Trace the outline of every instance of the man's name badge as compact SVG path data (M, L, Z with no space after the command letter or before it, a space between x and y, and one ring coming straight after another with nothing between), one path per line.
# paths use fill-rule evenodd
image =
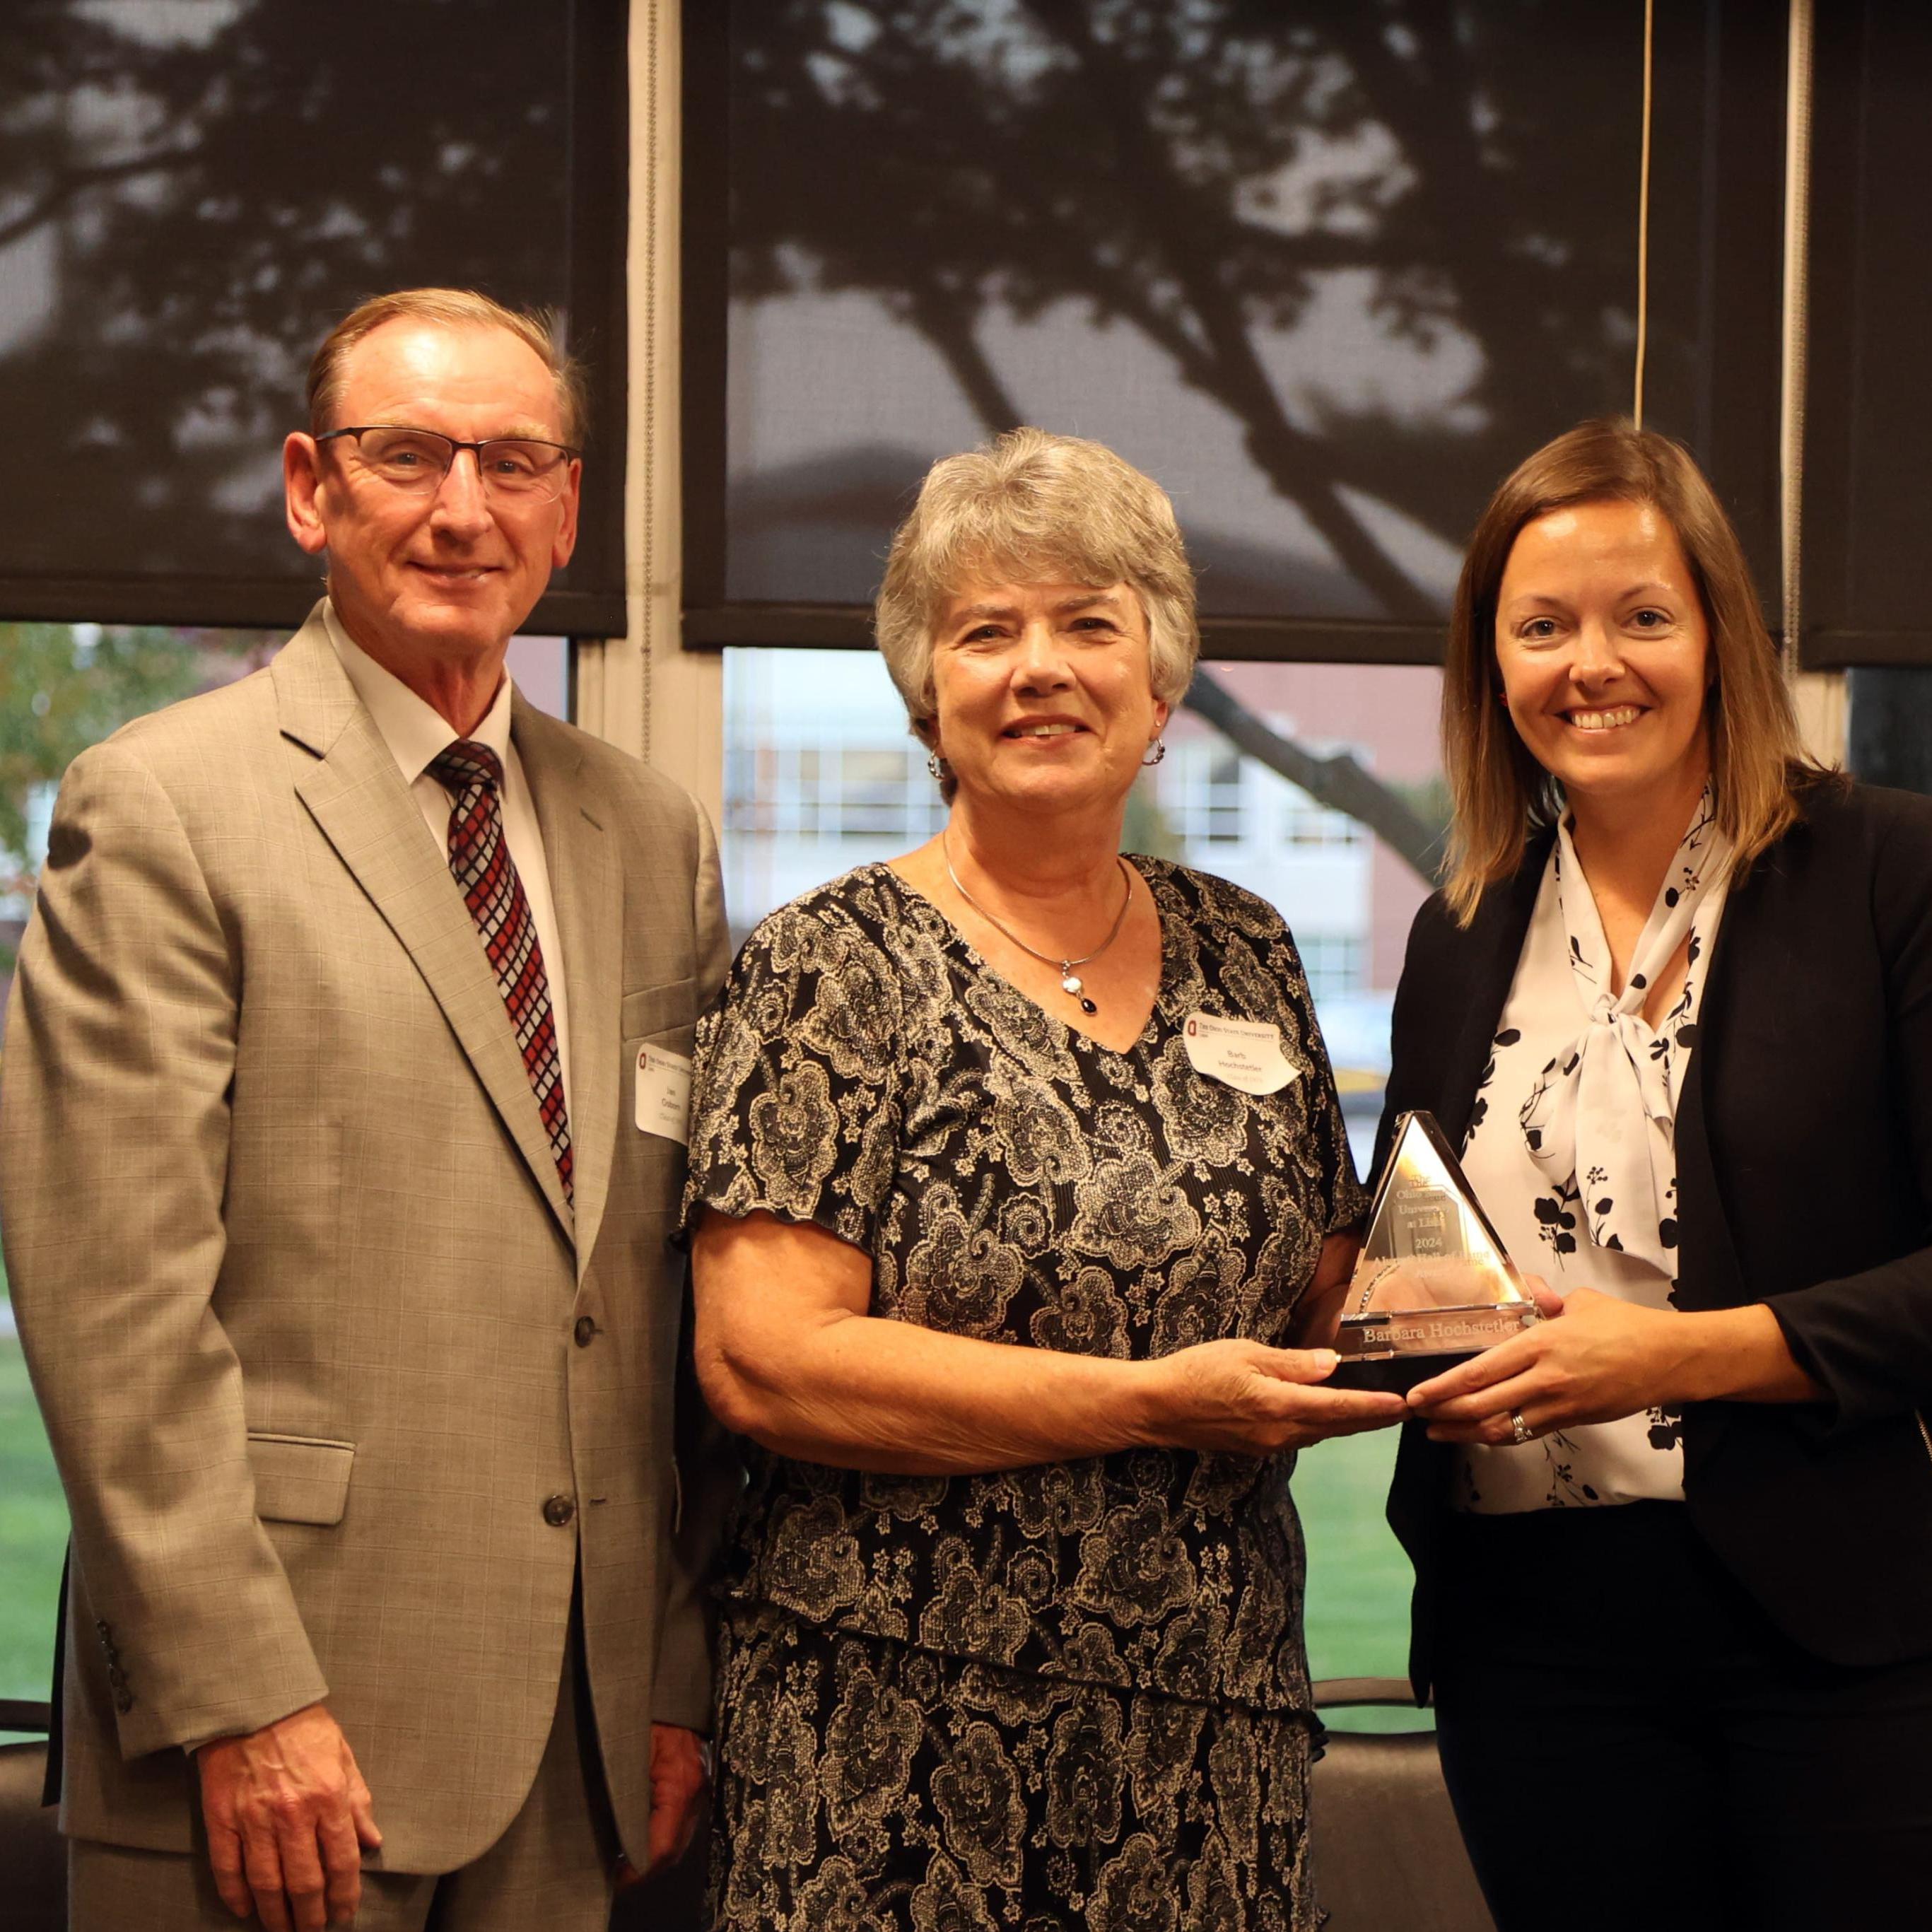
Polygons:
M692 1060L659 1046L646 1044L638 1050L635 1076L635 1126L640 1132L671 1138L680 1144L687 1144L692 1073Z
M1296 1077L1300 1071L1282 1054L1280 1028L1273 1023L1236 1021L1198 1012L1188 1016L1183 1028L1184 1048L1196 1072L1254 1096L1266 1095L1277 1091Z

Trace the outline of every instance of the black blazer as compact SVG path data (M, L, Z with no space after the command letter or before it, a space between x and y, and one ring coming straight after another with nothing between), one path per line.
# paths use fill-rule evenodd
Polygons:
M1827 1393L1819 1404L1695 1404L1684 1418L1684 1486L1690 1520L1777 1624L1810 1653L1841 1664L1874 1664L1932 1653L1932 1436L1922 1414L1932 1403L1932 799L1826 779L1805 788L1802 820L1732 883L1713 950L1676 1123L1680 1238L1678 1304L1691 1311L1766 1301L1779 1319L1796 1358ZM1392 1067L1378 1150L1378 1170L1400 1111L1428 1108L1460 1146L1516 964L1553 832L1535 837L1516 877L1486 893L1470 928L1457 929L1438 895L1417 916L1394 1010ZM1428 1689L1439 1544L1447 1520L1450 1449L1406 1426L1388 1514L1417 1570L1412 1672L1419 1699Z

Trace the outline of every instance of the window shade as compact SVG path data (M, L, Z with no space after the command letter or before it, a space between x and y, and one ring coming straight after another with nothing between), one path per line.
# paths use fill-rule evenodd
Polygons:
M282 436L302 424L307 361L327 328L365 296L402 285L478 286L510 304L556 307L591 370L593 392L585 524L578 557L530 622L554 632L621 630L625 8L594 0L334 0L323 10L264 0L8 0L0 67L0 618L284 625L300 618L317 592L317 571L283 527L278 458Z

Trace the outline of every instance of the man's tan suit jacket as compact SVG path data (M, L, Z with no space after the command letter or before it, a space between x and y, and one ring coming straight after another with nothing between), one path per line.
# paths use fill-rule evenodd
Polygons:
M723 973L726 939L711 832L689 797L636 760L517 701L512 728L539 820L565 956L575 1201L567 1204L497 983L442 851L328 641L319 610L262 673L135 723L75 761L62 788L34 918L22 948L0 1072L0 1220L20 1328L73 1515L62 1822L69 1833L158 1850L190 1848L196 1783L182 1746L250 1729L326 1698L374 1790L385 1869L441 1871L470 1861L501 1834L531 1785L554 1714L580 1550L584 1638L598 1735L624 1846L644 1863L651 1722L710 1727L705 1575L736 1474L689 1382L682 1258L667 1244L686 1165L682 1145L635 1126L635 1061L646 1041L688 1054L694 1018Z

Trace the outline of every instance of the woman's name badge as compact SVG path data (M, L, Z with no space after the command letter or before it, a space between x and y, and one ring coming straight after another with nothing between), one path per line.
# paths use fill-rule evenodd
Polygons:
M1297 1076L1300 1070L1282 1055L1280 1027L1272 1023L1240 1022L1197 1012L1188 1016L1183 1028L1184 1048L1196 1072L1254 1096L1276 1092Z
M670 1138L681 1144L688 1144L688 1118L692 1076L692 1060L661 1047L646 1044L638 1049L635 1076L635 1126L641 1132Z

